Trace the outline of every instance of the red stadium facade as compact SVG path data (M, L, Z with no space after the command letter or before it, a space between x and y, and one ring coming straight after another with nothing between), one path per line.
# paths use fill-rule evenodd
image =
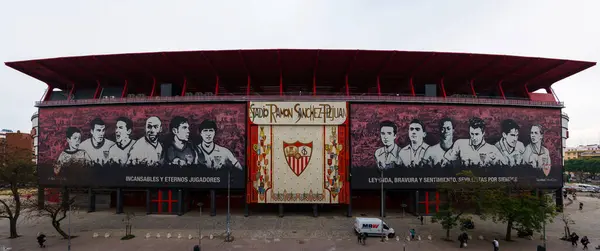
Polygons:
M226 201L229 189L233 208L245 208L245 212L270 209L269 205L277 205L280 215L286 210L301 210L310 204L316 216L319 209L346 208L349 216L354 209L406 210L419 215L435 213L439 209L440 197L435 188L441 184L456 181L456 174L462 170L472 170L482 181L499 183L516 182L547 191L560 191L562 186L562 154L561 103L551 89L552 84L595 65L591 62L510 56L455 53L353 50L295 50L282 49L172 52L86 56L10 62L6 65L46 83L48 90L36 105L39 109L38 173L40 186L48 189L62 187L89 190L90 211L95 210L96 194L108 190L118 213L126 206L146 206L148 213L184 213L205 204L213 215Z

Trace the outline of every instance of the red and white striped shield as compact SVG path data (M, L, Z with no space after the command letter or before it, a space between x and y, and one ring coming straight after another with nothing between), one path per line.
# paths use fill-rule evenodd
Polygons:
M313 142L308 143L304 143L298 141L291 143L283 142L284 155L289 166L294 173L298 176L305 170L309 163L312 155Z

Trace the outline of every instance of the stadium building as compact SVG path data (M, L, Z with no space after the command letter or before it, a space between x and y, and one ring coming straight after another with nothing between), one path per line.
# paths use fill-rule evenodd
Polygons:
M128 206L144 206L148 213L183 214L203 206L213 215L225 207L229 190L232 209L252 212L272 210L282 215L291 211L312 212L316 215L325 210L344 210L350 216L354 210L404 211L421 215L432 214L439 210L440 196L435 190L440 184L454 182L459 171L468 169L487 182L525 184L549 192L560 192L562 186L563 150L562 104L551 88L554 83L593 66L594 62L512 56L456 53L390 51L273 49L169 52L84 56L9 62L5 65L48 84L48 89L37 105L37 151L39 183L42 188L86 189L89 194L90 212L95 210L97 196L103 196L119 214Z

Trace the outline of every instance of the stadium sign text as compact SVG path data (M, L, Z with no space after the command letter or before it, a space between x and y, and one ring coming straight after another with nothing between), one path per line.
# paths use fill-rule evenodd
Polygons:
M249 118L252 123L260 125L339 125L344 123L347 118L347 106L346 102L250 102L249 107Z

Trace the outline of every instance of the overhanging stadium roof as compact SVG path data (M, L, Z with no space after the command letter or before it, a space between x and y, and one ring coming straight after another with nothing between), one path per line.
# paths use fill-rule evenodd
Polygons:
M442 79L472 80L490 84L502 80L504 90L515 88L522 89L525 83L530 91L549 87L556 82L595 65L595 62L499 55L433 52L351 50L282 49L271 49L267 50L240 50L161 52L68 57L10 62L4 64L57 88L95 88L98 82L119 82L127 80L138 85L152 86L152 78L162 81L182 82L184 78L203 80L219 78L235 78L268 79L272 86L279 86L280 76L284 79L295 78L312 80L337 79L346 77L353 78L411 78L432 81ZM446 81L446 89L452 89L452 81ZM234 89L245 85L245 81L234 87L225 87Z

